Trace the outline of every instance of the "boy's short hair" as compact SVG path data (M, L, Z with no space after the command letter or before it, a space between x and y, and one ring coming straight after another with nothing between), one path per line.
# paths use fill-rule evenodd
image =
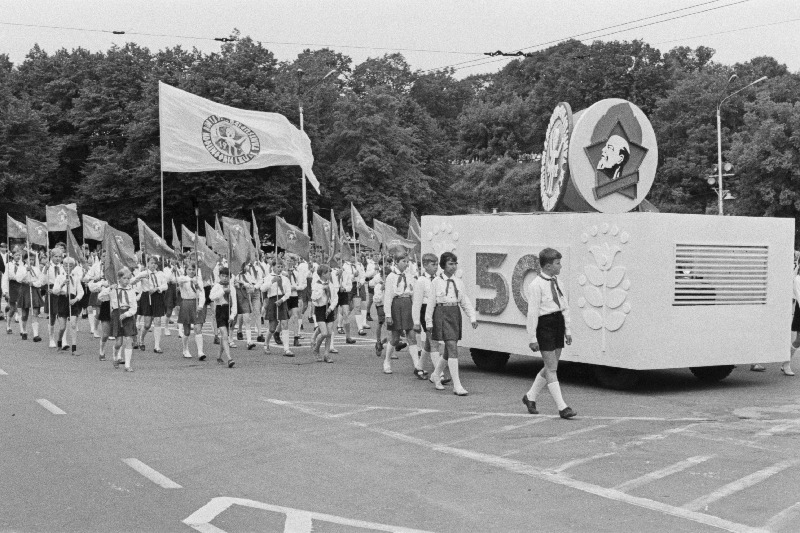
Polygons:
M157 256L153 255L149 255L148 257L147 255L147 264L148 264L152 261L158 263L159 259Z
M422 263L424 264L433 263L437 263L437 258L435 254L429 253L427 253L422 256Z
M318 266L317 271L317 276L321 276L331 271L331 267L325 264L322 264Z
M444 252L440 257L439 262L439 266L443 269L445 268L447 263L451 261L457 262L457 256L451 252Z
M227 267L223 267L219 269L219 276L225 276L230 277L230 272L228 268Z
M130 269L124 266L117 270L117 276L118 278L124 275L130 275L131 273Z
M562 258L562 254L558 251L552 248L546 248L541 250L539 254L539 259L540 267L544 267Z

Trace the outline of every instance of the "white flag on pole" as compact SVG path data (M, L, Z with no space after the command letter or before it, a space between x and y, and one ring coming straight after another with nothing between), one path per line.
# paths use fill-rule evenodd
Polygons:
M161 170L168 172L196 172L203 171L256 169L270 166L299 165L314 188L319 194L319 183L312 171L313 159L310 140L306 133L293 126L286 117L280 114L238 109L211 101L159 81L159 107Z

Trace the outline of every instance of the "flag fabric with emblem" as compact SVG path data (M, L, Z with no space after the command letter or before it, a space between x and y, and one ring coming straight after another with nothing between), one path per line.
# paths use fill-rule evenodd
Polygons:
M181 227L181 236L182 234L181 240L183 248L194 248L195 237L194 233L189 230L186 226L182 224Z
M407 239L415 243L415 246L413 252L418 259L421 257L421 227L419 222L413 212L411 212L408 231L407 234Z
M83 235L84 239L88 239L102 241L105 228L107 223L101 220L84 214L82 215L83 223Z
M331 247L330 244L330 223L316 212L313 212L312 231L314 243L320 247L325 254L330 254Z
M67 257L71 257L77 260L80 265L85 268L87 264L86 258L84 256L83 251L81 247L78 243L71 230L67 230L67 243L66 241L67 248L66 253Z
M206 243L199 239L198 241L196 253L199 266L202 277L205 280L213 280L213 273L214 269L217 264L219 257L214 251L210 249Z
M351 202L351 218L353 222L354 229L358 234L358 241L365 246L373 250L378 251L380 250L380 242L376 237L375 232L366 223L361 215Z
M282 114L239 109L214 102L159 81L159 117L161 170L168 172L195 172L219 170L234 170L257 169L272 166L300 166L314 189L319 193L319 183L312 170L314 160L310 140L306 133L296 127Z
M171 220L172 234L172 246L173 250L177 253L182 252L181 241L174 223L174 220Z
M10 240L11 238L18 239L24 239L28 238L28 233L27 228L25 224L14 219L9 215L7 213L7 236Z
M411 240L401 237L395 228L387 224L381 222L376 219L372 219L377 233L385 250L392 252L391 251L398 248L402 248L406 250L413 250L416 244Z
M340 249L339 251L342 261L353 261L353 256L352 251L348 242L348 236L344 228L343 222L344 221L340 220L339 233Z
M27 237L30 243L45 247L49 247L47 227L45 223L26 217L26 223Z
M81 225L77 210L77 205L73 203L71 204L62 204L54 206L46 206L46 220L48 231L65 231L79 227Z
M241 270L243 264L253 260L253 251L252 242L248 233L243 230L244 226L231 225L224 221L225 217L223 217L223 225L225 223L226 235L229 245L228 259L230 268L232 275L238 274ZM235 230L239 227L239 231Z
M124 266L128 268L132 271L136 268L138 262L135 254L134 245L134 241L130 235L114 228L107 224L104 234L103 249L107 252L103 263L104 275L106 279L113 283L117 283L117 272Z
M309 259L310 255L310 238L306 235L298 228L290 224L280 217L276 217L276 245L290 253L294 253L305 259Z
M206 222L205 223L206 240L209 247L218 254L227 258L229 253L228 246L229 246L228 242L222 234L218 232Z
M143 220L137 218L140 244L140 248L146 256L153 256L165 259L170 259L176 257L175 253L158 234L148 227Z

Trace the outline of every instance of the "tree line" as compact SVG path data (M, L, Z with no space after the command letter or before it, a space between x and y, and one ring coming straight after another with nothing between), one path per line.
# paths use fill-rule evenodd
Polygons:
M726 215L795 217L800 209L800 76L769 56L731 65L718 64L710 47L676 47L664 53L640 40L585 43L571 40L509 63L497 73L456 78L454 70L414 71L399 52L354 63L350 57L330 49L305 50L292 61L280 61L260 43L235 31L218 52L207 54L177 46L153 52L134 43L94 53L81 48L48 52L35 45L19 65L0 53L0 209L18 219L43 213L45 205L76 202L80 211L101 218L126 231L135 232L137 216L160 231L160 182L158 120L158 80L233 107L281 113L298 126L300 105L315 155L315 171L323 186L322 194L308 193L311 209L331 209L348 220L351 201L368 221L374 216L405 231L411 211L421 215L539 210L540 153L550 115L557 102L567 101L576 112L603 98L624 98L641 107L653 124L659 145L659 171L648 199L664 212L716 213L716 193L705 180L716 163L716 106L726 89L729 93L766 74L768 80L727 100L722 109L723 158L734 166L724 185L736 199L726 202ZM299 167L275 167L258 170L165 175L165 213L179 222L192 223L195 204L206 221L216 213L247 219L252 208L264 233L271 233L275 214L297 224L301 220ZM732 73L739 77L725 87Z

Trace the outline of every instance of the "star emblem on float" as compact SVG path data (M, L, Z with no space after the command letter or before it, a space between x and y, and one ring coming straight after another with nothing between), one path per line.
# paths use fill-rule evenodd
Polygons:
M636 199L639 180L639 169L649 150L642 145L642 129L628 105L613 106L598 122L592 135L592 143L584 148L587 157L595 170L594 198L598 200L614 194L620 194L631 199Z

